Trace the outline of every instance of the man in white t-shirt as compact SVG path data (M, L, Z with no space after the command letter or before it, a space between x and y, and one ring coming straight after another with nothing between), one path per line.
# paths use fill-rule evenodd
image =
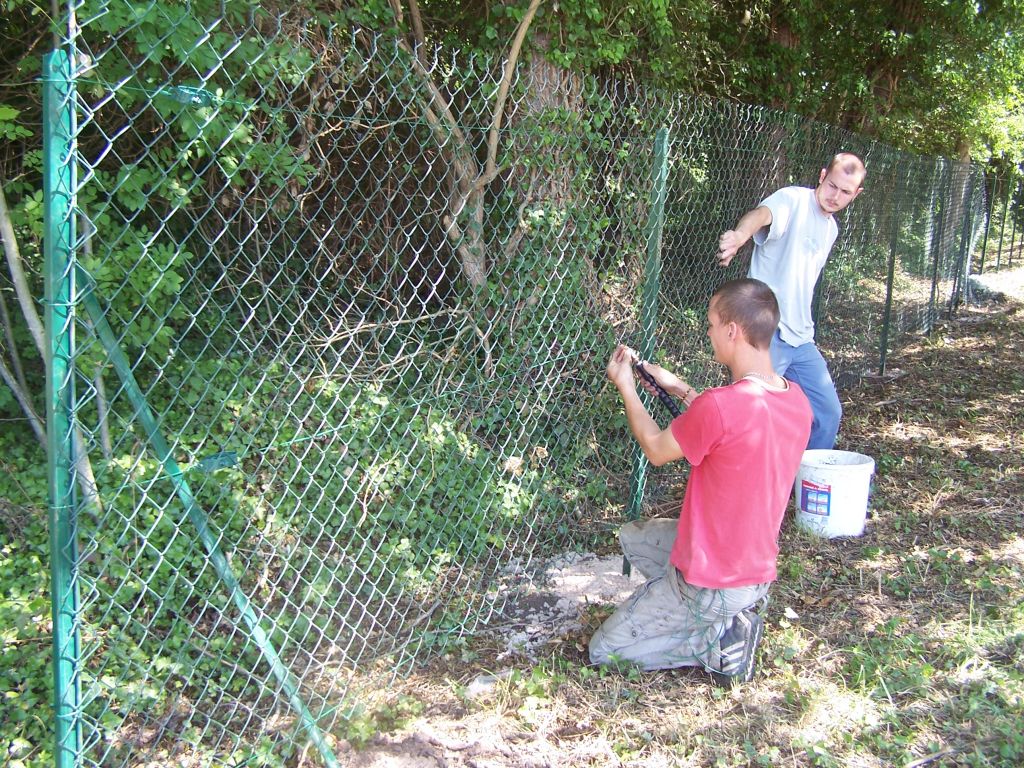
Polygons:
M724 232L720 237L717 259L722 267L728 266L742 246L753 237L754 245L748 276L761 280L772 288L780 305L781 321L771 345L772 364L776 372L801 386L812 405L814 421L807 448L833 449L843 410L826 364L815 343L812 304L815 286L839 232L834 215L845 208L861 193L866 171L863 161L853 153L839 153L820 173L818 187L812 188L793 186L778 190L741 218L734 229Z

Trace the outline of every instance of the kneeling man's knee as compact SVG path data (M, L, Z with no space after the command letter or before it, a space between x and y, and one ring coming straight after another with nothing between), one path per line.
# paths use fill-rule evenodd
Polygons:
M601 628L599 628L590 639L588 646L588 653L591 664L602 665L609 663L611 654L608 648Z

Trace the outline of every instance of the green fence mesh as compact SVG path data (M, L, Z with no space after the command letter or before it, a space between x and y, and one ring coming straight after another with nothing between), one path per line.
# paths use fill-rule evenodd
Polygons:
M627 340L703 387L723 381L704 340L704 309L716 285L743 272L743 258L727 271L714 266L717 236L770 191L787 183L813 185L829 156L842 149L860 152L869 165L867 189L841 217L841 234L818 293L819 340L839 381L884 366L886 350L955 309L993 201L1008 199L972 165L903 153L843 130L775 111L650 91L576 76L539 61L519 64L505 82L501 62L409 49L393 40L238 3L112 3L76 3L71 30L44 81L59 125L43 163L72 188L48 197L51 293L48 343L54 367L50 410L66 419L50 446L57 630L58 761L65 765L273 765L305 751L332 765L332 741L353 728L388 682L422 658L456 648L496 619L554 555L609 544L633 494L645 509L669 509L675 474L655 471L647 484L603 368L615 341ZM1013 249L1005 204L999 224Z
M1024 263L1024 240L1021 236L1020 227L1024 220L1024 189L1020 179L1003 176L991 176L986 179L986 193L989 206L988 210L989 224L984 233L981 250L975 253L967 266L977 273L1018 268Z

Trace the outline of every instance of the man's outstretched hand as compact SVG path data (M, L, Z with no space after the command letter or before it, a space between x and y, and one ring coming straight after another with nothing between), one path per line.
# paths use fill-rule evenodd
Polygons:
M719 240L719 249L717 255L718 265L723 268L728 266L736 255L739 250L746 242L750 238L735 230L729 230L722 233Z

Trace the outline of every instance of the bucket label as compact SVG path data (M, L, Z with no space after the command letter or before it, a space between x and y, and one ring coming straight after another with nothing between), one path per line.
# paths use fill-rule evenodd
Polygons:
M828 517L830 512L831 485L817 483L807 480L801 480L801 500L800 509L806 513Z

